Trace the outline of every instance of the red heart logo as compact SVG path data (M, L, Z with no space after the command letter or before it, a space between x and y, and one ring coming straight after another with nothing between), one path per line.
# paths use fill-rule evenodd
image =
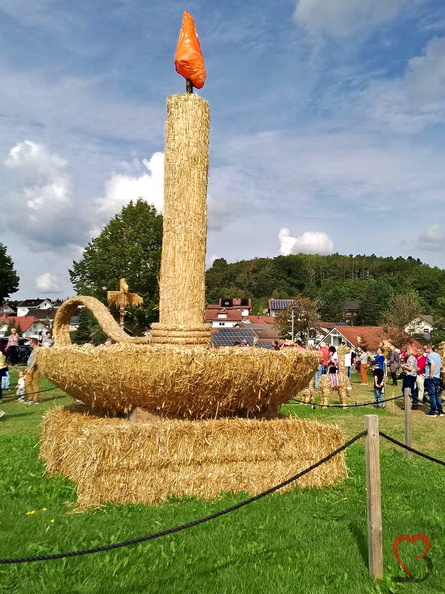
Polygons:
M405 572L410 578L411 572L404 563L401 558L399 552L399 546L401 542L406 540L412 544L416 541L419 540L423 541L425 545L424 553L416 557L416 559L420 559L426 556L430 548L430 539L426 535L422 534L417 534L413 536L403 534L396 537L393 542L393 552L398 562Z

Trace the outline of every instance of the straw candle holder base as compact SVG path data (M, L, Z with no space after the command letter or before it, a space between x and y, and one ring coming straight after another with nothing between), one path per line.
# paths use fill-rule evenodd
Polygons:
M153 323L151 327L150 338L150 344L195 345L199 345L211 347L211 328L209 324L202 324L194 326L175 326L157 323Z
M173 496L193 496L212 499L220 496L221 492L256 494L282 481L315 462L342 444L342 436L339 429L316 422L293 418L266 420L242 419L221 419L194 421L184 420L162 420L145 423L133 423L122 419L98 417L85 407L75 405L66 409L61 408L48 412L44 418L41 442L41 455L49 474L59 473L77 484L78 503L80 507L97 506L109 502L122 504L127 503L158 504ZM346 474L345 459L342 453L300 479L296 484L300 487L324 487L344 479ZM286 490L296 487L290 484Z

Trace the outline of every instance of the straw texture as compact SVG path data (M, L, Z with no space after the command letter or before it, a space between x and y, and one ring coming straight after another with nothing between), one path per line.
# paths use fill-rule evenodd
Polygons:
M148 337L131 337L123 331L103 304L93 297L82 296L78 296L67 300L58 308L54 321L53 330L54 340L57 345L71 345L71 340L69 328L71 317L77 313L79 306L85 306L91 311L101 326L103 330L113 341L124 343L148 344Z
M93 408L106 410L112 413L129 412L135 407L140 407L163 416L177 416L195 419L223 416L249 416L262 415L273 416L281 405L307 386L318 364L319 356L317 352L307 352L290 349L271 351L262 349L225 347L218 349L209 349L197 346L193 347L137 345L128 342L108 346L54 346L50 349L38 349L37 360L41 372L71 396L88 404Z
M76 482L79 506L101 505L107 502L122 503L130 502L152 504L164 501L170 496L195 496L216 499L222 491L235 493L242 492L257 493L285 479L308 466L341 445L343 439L339 429L314 422L295 418L270 420L226 419L199 421L170 420L141 424L95 416L78 406L68 410L62 408L49 411L44 418L41 445L41 457L46 462L47 473L59 473ZM344 478L346 472L344 455L340 454L298 481L298 485L322 487L332 484Z
M166 344L211 344L211 326L204 324L205 294L205 265L207 230L207 192L209 157L210 110L207 102L196 94L172 95L167 99L167 115L165 131L164 213L163 242L160 277L160 323L152 325L151 342ZM187 337L187 326L192 331Z

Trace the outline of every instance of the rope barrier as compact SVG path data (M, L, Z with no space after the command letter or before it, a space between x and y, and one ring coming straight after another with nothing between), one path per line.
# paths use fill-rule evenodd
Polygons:
M358 402L349 405L335 404L337 405L322 404L307 402L301 400L295 399L290 399L287 403L298 403L311 406L315 408L315 407L326 408L353 408L365 406L374 406L378 404L381 404L395 400L403 398L401 394L400 396L382 400L377 403L375 401L371 402L358 403Z
M379 432L380 436L388 441L413 453L419 456L436 463L445 466L445 461L440 460L413 448L393 438L382 432Z
M38 394L59 389L58 387L51 387L53 388L49 388L41 390L34 392L27 392L25 395L27 396L33 394ZM9 397L15 397L15 394L10 394L5 397L11 398ZM8 390L11 391L13 390ZM6 391L5 389L4 391Z
M199 519L158 532L124 541L96 547L63 553L34 556L15 558L0 558L0 564L15 564L31 562L52 560L64 558L68 558L112 550L129 546L152 540L179 532L202 524L237 510L266 496L273 493L297 480L328 461L346 449L354 443L366 435L367 431L363 431L317 462L286 480L258 494L229 507Z

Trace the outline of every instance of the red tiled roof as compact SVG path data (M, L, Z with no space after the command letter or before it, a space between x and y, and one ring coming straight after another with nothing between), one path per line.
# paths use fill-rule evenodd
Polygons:
M236 322L242 320L242 315L240 310L227 309L226 311L220 310L205 310L205 321L220 321L222 322L227 321L232 321ZM225 317L220 317L223 315Z
M248 319L252 324L256 324L275 325L276 323L276 318L272 317L273 316L261 315L250 315L249 314Z
M388 336L382 327L376 326L341 326L334 326L354 347L358 347L362 344L365 343L368 349L372 350L376 350L381 342L384 340L388 340ZM421 343L415 340L411 340L407 335L407 339L416 346L421 346ZM362 340L359 342L359 338Z
M33 316L5 316L0 318L3 323L8 324L13 324L15 327L20 328L20 331L23 332L27 331L35 322L41 321Z

